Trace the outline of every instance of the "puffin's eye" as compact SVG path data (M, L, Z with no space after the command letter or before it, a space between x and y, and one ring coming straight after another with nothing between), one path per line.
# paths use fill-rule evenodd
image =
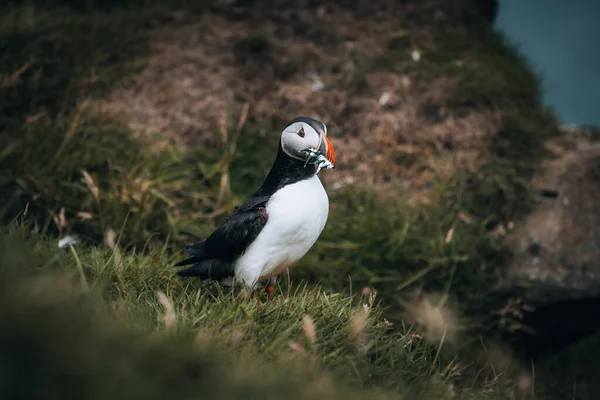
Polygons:
M297 133L297 135L303 138L304 136L305 138L305 132L303 128L301 128Z

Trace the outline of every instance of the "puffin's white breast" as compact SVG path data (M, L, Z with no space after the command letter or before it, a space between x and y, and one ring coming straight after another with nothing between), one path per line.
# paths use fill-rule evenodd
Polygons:
M301 259L315 243L322 231L327 221L329 206L328 197L317 175L310 178L285 186L273 194L266 206L268 220L261 232L235 264L235 274L236 278L244 281L246 285L253 286L259 281L281 272Z

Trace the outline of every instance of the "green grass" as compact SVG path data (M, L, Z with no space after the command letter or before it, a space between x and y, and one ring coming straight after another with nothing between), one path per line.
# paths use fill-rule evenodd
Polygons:
M413 328L388 326L377 303L367 297L358 298L317 288L292 287L275 302L260 303L254 299L239 299L232 290L212 285L202 285L175 277L170 266L173 259L158 251L147 254L122 253L117 245L113 250L80 247L59 250L54 240L48 241L21 228L12 228L0 237L1 313L4 327L0 339L6 351L0 357L6 375L0 390L5 398L19 393L24 398L38 398L44 389L45 396L107 398L117 395L190 398L213 394L221 398L248 396L274 397L286 389L297 398L308 398L317 393L334 397L377 395L379 399L400 395L404 398L444 398L452 385L461 398L471 398L472 388L457 386L457 371L440 364L435 348L421 339ZM501 396L502 386L490 384L490 395ZM69 385L61 385L61 377L69 377Z
M203 235L209 232L190 225L190 221L209 220L206 215L228 211L227 204L223 204L226 210L216 211L220 166L206 166L201 160L185 159L167 144L160 152L140 151L140 144L133 141L128 130L110 120L101 120L84 115L50 121L42 120L32 124L24 136L16 140L0 160L0 166L5 173L0 185L6 196L3 200L3 216L10 219L26 208L34 227L45 233L64 235L74 233L82 239L97 244L102 242L107 229L124 232L123 240L128 246L143 245L155 234L162 240L173 235L180 239L179 232L186 231L196 235ZM59 218L64 208L64 224Z

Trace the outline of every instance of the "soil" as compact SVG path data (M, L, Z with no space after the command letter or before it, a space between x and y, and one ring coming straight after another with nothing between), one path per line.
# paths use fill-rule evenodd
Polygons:
M476 160L497 128L499 116L488 110L478 109L456 112L447 106L454 83L449 77L423 78L419 70L419 61L428 55L420 48L431 41L431 30L440 24L453 24L458 6L439 1L407 2L379 0L372 2L290 2L275 6L264 1L245 6L239 2L223 2L222 9L214 9L195 19L183 15L169 26L153 33L151 56L146 69L139 76L133 86L114 92L110 99L99 104L99 110L121 116L138 136L154 141L169 139L185 149L197 146L215 146L221 143L220 125L229 117L236 121L245 104L249 106L249 119L279 121L279 129L294 116L307 115L321 119L327 126L338 160L337 172L324 178L331 191L350 182L371 185L379 190L403 188L414 202L428 202L431 182L450 176L458 168L477 168ZM401 49L394 54L411 68L391 69L366 67L368 59L386 56L391 38L399 39Z

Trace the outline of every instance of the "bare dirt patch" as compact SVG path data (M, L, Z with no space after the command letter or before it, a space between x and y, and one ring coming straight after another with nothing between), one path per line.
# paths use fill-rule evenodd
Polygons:
M117 91L99 105L102 110L123 117L138 136L155 140L167 138L183 146L213 146L221 143L219 125L225 115L236 115L245 103L250 105L250 117L287 120L297 115L308 115L321 119L327 124L339 160L336 174L323 174L333 189L347 182L364 183L380 187L403 187L417 200L427 201L427 189L433 178L448 175L458 167L472 167L487 138L497 130L498 116L484 110L456 113L446 107L454 82L448 78L423 79L418 77L419 60L423 56L410 38L422 40L428 36L427 26L449 17L434 7L436 2L402 3L395 1L378 1L368 7L351 9L328 3L315 7L292 4L263 12L252 9L243 19L208 12L193 23L175 23L154 33L151 56L146 70L138 76L133 86ZM367 57L385 56L390 38L408 31L409 38L398 54L414 65L404 71L397 68L366 68L364 62ZM431 21L415 21L411 15L430 15ZM415 11L415 6L428 8L431 12Z

